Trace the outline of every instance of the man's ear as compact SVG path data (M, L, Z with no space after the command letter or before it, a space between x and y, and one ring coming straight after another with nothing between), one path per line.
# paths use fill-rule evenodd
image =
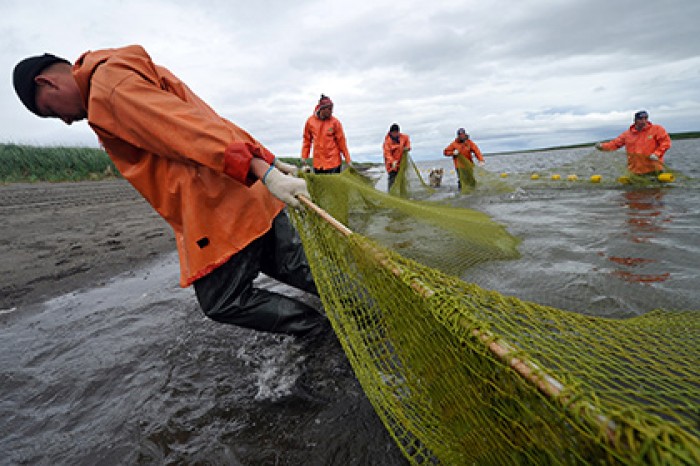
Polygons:
M58 86L56 81L52 76L43 74L38 74L34 79L35 84L38 86L48 86L53 88L57 88Z

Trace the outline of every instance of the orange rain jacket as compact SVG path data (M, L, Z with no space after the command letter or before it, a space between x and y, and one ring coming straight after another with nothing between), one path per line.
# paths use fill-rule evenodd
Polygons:
M461 155L465 157L470 162L473 164L472 152L479 161L484 161L481 151L475 143L469 139L463 142L457 137L453 142L444 149L444 155L449 156L454 158L454 164L456 169L462 168L466 168L458 157L454 157L454 149L457 149Z
M395 143L389 134L386 135L383 146L385 166L387 172L398 172L403 152L411 149L410 140L409 136L399 132L399 141ZM396 167L392 168L392 163L396 161L397 162Z
M606 151L613 151L626 146L628 168L630 172L640 175L656 172L663 171L663 159L666 152L671 146L671 141L670 137L664 128L659 125L654 125L648 121L646 125L640 132L633 123L629 129L611 141L601 144L601 148ZM652 154L656 155L659 159L657 162L649 159Z
M338 119L332 116L328 120L323 120L314 115L308 118L304 128L301 158L307 160L310 154L313 143L313 168L318 169L329 170L340 166L342 162L341 155L342 154L347 164L351 163L350 155L347 147L346 140L342 125Z
M273 197L262 183L248 178L250 163L254 156L272 163L275 156L242 129L218 115L167 69L155 65L142 47L134 45L122 48L87 52L79 58L73 68L73 74L79 87L88 112L88 122L120 172L146 199L174 230L180 262L180 285L186 287L224 263L233 255L269 230L273 220L285 205Z

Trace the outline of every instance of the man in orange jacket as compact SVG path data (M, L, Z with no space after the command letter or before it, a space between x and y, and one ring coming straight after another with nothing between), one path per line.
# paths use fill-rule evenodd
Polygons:
M455 169L457 173L458 183L458 189L462 189L460 171L465 178L467 183L472 187L476 186L476 181L473 175L473 162L472 153L478 160L480 166L484 166L485 162L479 147L470 139L464 128L458 128L455 140L444 149L444 155L448 157L453 157ZM469 166L462 160L465 159Z
M303 134L303 141L301 157L302 163L306 166L313 146L313 165L314 173L321 174L333 174L340 173L342 164L341 155L345 160L348 166L352 166L350 155L348 150L345 136L341 122L332 115L333 109L333 103L330 98L322 94L313 114L306 121Z
M394 182L400 168L403 155L411 150L410 140L408 135L400 133L400 129L398 124L395 123L390 126L389 131L385 137L383 145L383 150L385 166L388 176L388 190L390 190Z
M652 124L648 119L648 113L643 110L635 113L633 124L624 132L612 141L595 144L596 149L603 151L613 151L625 146L627 154L627 162L629 171L637 175L653 174L664 171L664 155L671 146L671 138L662 126Z
M305 180L291 176L297 167L278 161L273 154L244 130L218 115L170 71L154 63L142 47L134 46L86 52L73 65L65 59L49 54L26 58L15 66L12 82L22 103L33 113L41 117L59 118L67 124L86 119L120 172L173 228L180 260L180 284L184 287L193 285L202 310L213 320L259 330L299 335L313 334L325 325L325 319L310 306L282 295L253 287L253 281L261 271L285 283L311 293L317 293L299 238L283 210L285 203L298 207L297 195L308 195Z

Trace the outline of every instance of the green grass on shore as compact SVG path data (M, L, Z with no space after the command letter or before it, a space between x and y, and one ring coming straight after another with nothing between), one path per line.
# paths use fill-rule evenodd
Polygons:
M40 147L10 144L0 144L0 183L48 181L50 182L92 180L96 180L119 176L118 172L112 161L104 151L96 148L64 147Z
M121 176L107 154L101 149L81 147L48 147L8 144L0 144L0 183L34 182L43 181L54 182L92 180L98 180L117 177ZM300 165L300 158L286 158L282 157L279 159L292 164ZM358 169L367 168L377 164L367 163L356 163Z
M672 140L688 139L693 139L700 138L700 132L686 132L682 133L670 133L670 136Z

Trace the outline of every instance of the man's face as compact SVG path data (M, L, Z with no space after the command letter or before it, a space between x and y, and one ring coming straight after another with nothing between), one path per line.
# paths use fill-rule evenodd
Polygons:
M458 136L459 140L463 142L467 140L468 138L467 134L465 133L459 133Z
M71 75L63 77L48 79L37 76L37 85L35 95L35 101L37 108L43 117L58 118L69 125L73 122L82 120L87 117L87 113L83 105L82 98L79 90Z
M319 117L323 120L325 120L331 117L332 113L332 106L326 106L328 107L324 107L319 110Z
M395 131L390 131L390 136L395 139L399 138L400 133L399 130L393 130Z
M643 117L639 117L635 118L634 123L637 130L641 130L647 125L648 121L648 116L641 116Z

